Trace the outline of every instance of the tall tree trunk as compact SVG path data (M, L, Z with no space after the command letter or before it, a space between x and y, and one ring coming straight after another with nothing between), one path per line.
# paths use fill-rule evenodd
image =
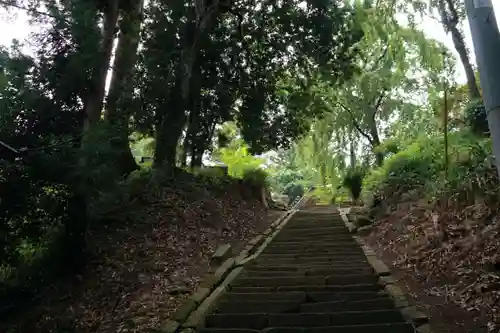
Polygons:
M465 44L463 33L459 30L458 25L460 19L454 2L451 0L439 0L438 4L441 18L446 32L450 32L451 34L453 43L456 50L459 55L461 62L464 68L467 80L468 91L469 99L471 100L480 99L481 97L476 78L475 77L474 70L471 63L468 50Z
M383 165L384 158L384 154L377 149L380 145L381 144L380 139L375 121L373 121L370 125L370 129L369 127L370 132L372 149L375 155L377 167L378 165L379 167Z
M87 177L82 176L87 169L93 167L88 165L88 161L85 157L84 153L78 162L79 176L74 178L74 194L70 200L69 209L74 217L65 223L64 239L66 254L65 254L68 259L68 265L73 269L80 269L84 263L86 258L87 242L87 235L89 223L89 194L87 186ZM103 34L95 66L92 71L90 84L84 105L84 116L83 131L84 133L93 128L101 120L101 112L105 91L105 84L113 47L115 29L117 24L119 12L118 0L114 0L110 2L104 15ZM80 143L80 148L83 152L87 145L88 140L85 134Z
M133 91L133 80L135 63L136 63L143 9L144 4L144 0L135 0L133 8L129 12L124 14L121 23L120 36L116 52L112 79L106 103L106 120L110 122L118 131L118 135L115 141L115 148L120 152L120 156L117 162L122 175L126 175L139 168L132 154L129 142L129 133L130 135L129 122L131 111L130 107Z
M153 166L156 168L164 168L168 171L173 171L176 165L177 151L177 146L187 120L187 116L185 110L182 97L180 94L180 84L178 80L171 92L168 101L168 105L176 106L164 113L160 113L163 111L157 110L158 115L155 126L156 128L156 147L154 155L154 162ZM162 109L166 109L165 105Z
M194 75L192 75L199 56L200 43L206 32L210 30L214 21L218 15L218 9L207 13L195 13L194 10L185 29L184 38L185 42L181 54L181 58L176 70L176 82L172 98L176 103L169 103L172 107L172 111L167 113L158 124L157 130L157 150L155 153L155 161L154 166L159 167L163 166L174 169L176 162L176 148L187 118L186 112L188 108L189 101L192 96ZM204 8L203 2L200 7L197 3L196 8Z
M108 3L107 9L104 14L103 33L103 37L99 51L97 64L92 73L92 81L84 108L85 112L85 119L84 130L91 129L92 125L100 121L101 117L102 106L105 94L105 90L106 80L111 59L115 35L115 30L117 25L119 14L119 0L113 0Z

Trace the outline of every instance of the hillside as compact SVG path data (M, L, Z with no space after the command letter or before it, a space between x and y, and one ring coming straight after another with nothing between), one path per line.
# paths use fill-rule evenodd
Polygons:
M218 247L224 244L231 244L234 254L238 252L242 244L263 230L280 215L280 211L268 211L258 199L249 196L248 186L242 185L241 181L226 179L223 186L214 187L200 178L189 176L190 183L174 182L171 186L162 188L160 197L144 191L140 198L141 204L122 212L122 218L103 228L94 228L89 235L92 258L81 274L73 280L55 284L42 289L37 306L9 325L10 332L128 332L143 332L147 329L157 328L197 286L199 279L208 271L210 257ZM5 325L1 330L8 330Z

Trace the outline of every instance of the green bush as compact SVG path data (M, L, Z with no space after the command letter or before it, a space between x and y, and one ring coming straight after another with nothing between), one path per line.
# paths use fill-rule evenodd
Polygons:
M468 131L449 133L448 144L448 165L446 173L443 136L432 136L420 138L406 147L396 154L386 159L382 167L372 170L363 181L363 190L366 195L380 194L388 196L413 189L423 189L429 195L433 197L445 190L455 189L460 187L464 179L468 179L475 171L478 165L485 161L491 154L491 143L489 139L478 140L476 136Z
M305 191L304 186L300 183L295 183L293 182L288 184L284 190L284 194L288 196L289 198L289 205L293 202L298 198L302 197L304 195Z
M358 168L354 168L347 171L343 181L343 186L348 189L353 200L357 200L361 197L363 179L364 177L364 171Z
M479 136L485 136L489 133L489 129L486 114L485 106L481 100L476 100L470 102L466 107L464 111L464 115L465 121L470 130L475 134Z
M255 186L261 187L266 189L269 187L268 180L268 173L264 170L260 168L251 169L249 168L243 171L242 179L246 182Z

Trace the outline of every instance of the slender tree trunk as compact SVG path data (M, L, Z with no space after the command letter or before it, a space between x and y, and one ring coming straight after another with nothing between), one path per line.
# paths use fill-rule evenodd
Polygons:
M471 100L480 99L481 97L476 78L475 77L474 70L471 63L468 50L465 43L463 33L458 29L459 18L455 3L451 0L439 0L438 4L441 18L446 31L451 33L453 43L455 48L458 53L466 74L469 99Z
M130 12L125 14L122 19L121 26L121 33L116 51L113 75L106 103L106 120L110 122L118 131L118 135L115 141L115 148L120 151L120 158L117 160L121 175L126 175L139 168L130 150L129 137L130 132L129 125L129 119L131 114L130 105L132 98L134 69L137 57L137 51L138 47L144 0L135 0L134 5Z
M468 51L464 42L463 36L457 28L458 27L454 26L450 30L455 48L458 53L466 74L468 90L469 99L471 100L480 99L481 97L474 71L469 58Z
M384 158L384 154L383 153L378 151L377 149L380 145L381 144L380 139L377 127L374 121L370 126L370 134L372 141L371 140L372 149L375 155L377 167L378 165L379 167L383 165Z
M350 149L350 164L351 168L354 168L356 165L356 156L354 138L353 132L351 129L349 137Z

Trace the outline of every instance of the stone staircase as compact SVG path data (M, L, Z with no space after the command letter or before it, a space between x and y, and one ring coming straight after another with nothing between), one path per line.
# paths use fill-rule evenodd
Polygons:
M253 333L257 332L280 333L411 333L415 332L413 324L405 320L400 310L396 308L394 301L387 294L360 246L352 237L338 213L326 210L313 209L297 212L258 257L246 264L238 277L230 283L228 290L219 299L212 312L205 317L204 326L197 332L210 333Z

